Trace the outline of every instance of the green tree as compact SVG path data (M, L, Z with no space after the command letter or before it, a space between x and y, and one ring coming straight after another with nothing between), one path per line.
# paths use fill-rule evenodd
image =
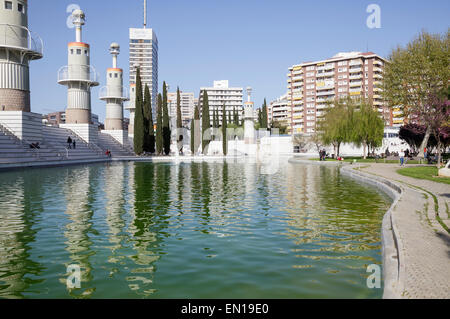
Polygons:
M268 124L267 109L266 99L264 99L264 102L261 111L261 123L260 127L266 129L268 128Z
M226 156L227 154L227 140L228 142L227 133L227 126L226 113L226 109L225 104L223 104L222 113L222 132L223 150L223 155Z
M178 146L179 148L183 146L183 143L182 138L183 140L182 131L183 123L182 123L181 104L181 99L179 87L177 87L177 141L178 143L176 144L182 144Z
M198 134L200 127L196 127L199 125L200 121L200 113L198 107L199 106L195 106L194 113L194 117L191 121L191 129L190 134L191 132L191 144L190 142L192 156L193 155L195 155L196 151L197 151L199 146L198 144L199 138L199 134Z
M137 155L141 155L144 151L145 135L145 124L143 106L142 85L140 73L140 69L137 67L136 74L136 89L135 108L134 131L134 151Z
M239 121L238 114L235 107L233 107L233 111L234 123L236 126L237 128L239 125Z
M349 142L352 140L352 132L351 128L353 124L353 108L354 104L350 98L345 99L340 99L328 104L328 108L325 110L325 114L322 120L317 123L317 130L318 130L322 140L325 145L333 145L336 158L340 153L340 147L342 143Z
M144 108L145 130L145 134L144 151L154 154L155 150L155 141L154 128L152 112L152 107L151 96L149 88L146 83L144 93Z
M449 60L450 52L450 27L444 35L436 34L430 34L426 32L421 33L405 47L398 47L393 50L388 58L389 62L385 66L383 82L383 94L391 107L402 106L404 115L415 117L418 123L426 126L427 130L421 146L419 156L423 156L423 151L427 144L432 132L432 123L427 122L427 100L433 96L439 96L448 91L449 87L450 73Z
M163 97L162 95L163 101L162 100L163 108L163 120L162 124L163 136L163 148L165 156L170 154L171 135L170 126L170 121L168 112L167 87L165 81L163 83Z
M205 155L206 149L206 148L209 144L210 140L209 139L205 139L205 133L210 127L210 117L209 106L208 95L206 91L203 91L203 95L202 116L202 151Z
M354 112L353 119L353 124L351 127L351 142L355 143L358 147L363 146L363 158L366 159L367 155L366 148L373 149L382 145L382 141L384 133L384 122L379 113L368 101L362 99L357 102L356 100L353 108Z
M162 124L163 121L162 116L162 98L161 94L158 94L157 116L156 137L156 153L160 156L163 152L163 143Z

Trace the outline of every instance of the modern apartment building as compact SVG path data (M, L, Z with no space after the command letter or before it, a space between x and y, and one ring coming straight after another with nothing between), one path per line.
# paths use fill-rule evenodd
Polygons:
M222 121L222 114L223 104L225 104L227 114L233 114L234 108L238 113L240 122L243 116L243 87L229 87L229 80L222 80L220 81L214 81L213 87L200 87L199 105L200 111L203 103L203 92L206 91L208 95L211 123L212 125L213 118L213 114L214 110L218 110L219 119L219 123L223 122Z
M150 28L129 28L130 46L129 61L130 87L136 84L136 66L139 66L140 70L143 89L147 83L150 90L152 99L152 106L153 114L155 115L157 102L158 86L158 41L155 32ZM130 104L129 109L134 108L134 105Z
M291 121L291 111L288 100L288 95L287 93L275 100L271 101L267 107L268 123L277 122L284 124L290 125Z
M194 117L195 100L194 93L188 92L180 92L180 104L182 120L183 127L189 128L190 120ZM177 110L177 92L168 92L168 105L169 117L175 120L176 124Z
M327 106L326 101L349 96L354 97L364 97L372 100L374 105L384 117L387 126L391 126L396 122L400 121L398 114L394 114L387 106L381 96L384 65L387 61L373 52L349 52L340 53L329 59L313 62L307 62L289 67L288 80L288 106L291 115L289 129L291 134L315 132L317 120L323 115L324 110Z

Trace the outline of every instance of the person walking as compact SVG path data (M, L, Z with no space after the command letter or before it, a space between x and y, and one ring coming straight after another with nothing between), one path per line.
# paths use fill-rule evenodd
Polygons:
M74 139L72 145L73 145L73 149L76 149L76 142Z
M69 136L67 140L68 148L69 149L71 149L72 141L71 137Z
M403 166L404 165L404 161L405 153L402 149L399 153L400 161L400 166Z

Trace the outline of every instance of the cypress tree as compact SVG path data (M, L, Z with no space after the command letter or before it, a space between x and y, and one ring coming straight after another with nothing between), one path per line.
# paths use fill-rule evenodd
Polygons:
M161 155L163 151L163 145L162 126L162 98L161 94L158 94L157 116L156 138L156 154Z
M239 125L238 120L238 115L235 107L233 107L233 117L234 123L237 127Z
M226 113L225 104L223 105L222 114L222 130L223 148L223 153L225 157L227 154L227 126Z
M229 119L228 117L228 123L231 124L233 123L231 111L228 111L228 115Z
M149 89L146 83L144 91L144 111L145 129L144 150L145 152L154 153L155 145L154 146L155 141L153 123L152 112L151 101L151 97Z
M177 87L177 121L176 119L177 127L177 142L182 142L181 143L181 148L183 143L182 138L183 138L181 128L182 130L183 123L182 123L181 104L181 99L179 87ZM178 153L179 149L177 149L177 151ZM178 143L177 144L177 148L178 148Z
M210 122L210 116L209 107L208 96L206 91L203 91L203 95L202 116L202 150L204 154L206 150L206 148L209 144L210 140L204 139L205 132L211 127Z
M169 155L170 151L171 138L171 134L169 120L168 108L167 95L167 87L165 82L163 82L163 102L162 100L163 106L163 121L162 125L163 131L163 146L165 155Z
M194 155L195 151L194 147L195 143L195 133L194 135L195 129L195 123L194 119L191 119L190 130L190 135L191 133L190 140L190 144L191 154ZM197 111L197 108L195 108L195 111Z
M139 155L144 152L145 133L144 124L143 102L142 89L142 85L140 73L140 69L137 67L136 78L136 89L135 108L134 131L134 150L135 154Z
M177 128L182 128L182 121L181 106L181 102L180 91L178 87L177 88Z
M191 149L192 155L195 155L196 150L197 152L198 147L196 139L196 135L199 129L200 128L196 127L195 123L199 123L200 117L198 106L196 106L194 112L194 119L192 119L191 124Z
M266 103L266 99L264 99L264 103L263 103L261 119L262 119L261 127L267 129L268 127L267 107Z
M261 109L258 109L258 120L259 126L261 129L262 123L262 114Z

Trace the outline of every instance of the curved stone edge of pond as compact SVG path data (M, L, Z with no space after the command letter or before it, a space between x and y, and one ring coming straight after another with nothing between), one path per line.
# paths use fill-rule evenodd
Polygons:
M354 166L347 163L305 160L297 158L288 159L290 163L331 166L336 166L341 168L341 172L350 177L375 187L387 194L393 201L389 209L383 217L381 233L382 249L382 259L384 284L383 299L400 299L404 284L401 276L404 272L403 258L402 257L403 245L398 235L399 233L393 210L397 205L403 193L402 187L396 183L381 177L376 176L356 170Z

